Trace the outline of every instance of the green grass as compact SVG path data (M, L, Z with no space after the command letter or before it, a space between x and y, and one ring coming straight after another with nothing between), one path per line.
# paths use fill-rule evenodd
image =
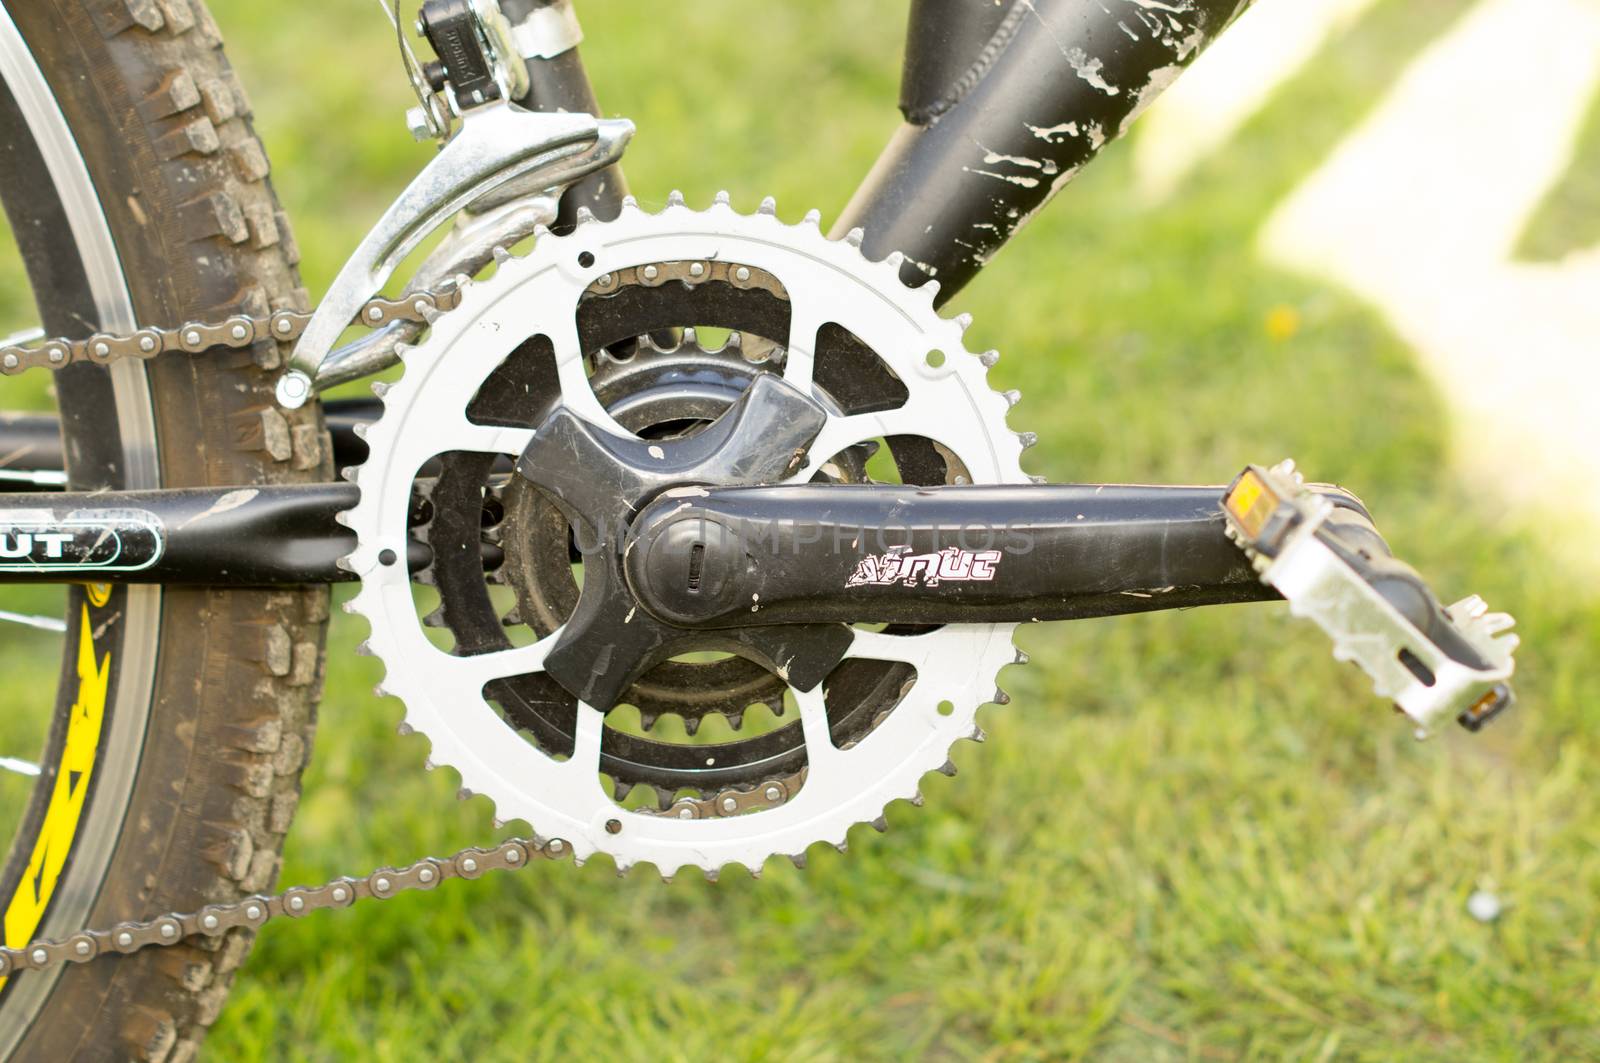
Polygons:
M885 837L859 827L848 855L819 848L804 874L774 860L762 879L614 878L605 860L535 869L267 929L209 1043L213 1059L1118 1059L1567 1059L1600 1057L1600 804L1595 790L1600 598L1558 566L1546 545L1450 469L1443 410L1402 344L1351 297L1262 266L1251 249L1265 213L1332 148L1463 0L1389 0L1329 48L1175 199L1155 210L1133 201L1128 154L1113 148L958 301L978 319L968 344L1004 352L994 383L1025 392L1013 422L1040 433L1033 469L1057 479L1223 481L1247 461L1294 455L1314 475L1351 484L1370 502L1397 548L1449 593L1476 590L1520 616L1522 708L1488 733L1416 743L1315 631L1268 606L1035 627L1020 636L1035 662L1005 674L1015 704L984 710L990 743L958 749L959 777L931 780L927 808L892 807ZM813 206L834 217L892 127L904 4L716 2L665 6L586 0L584 54L607 109L639 122L627 169L640 201L659 205L674 186L702 206L722 187L746 210L771 193L791 221ZM385 26L370 2L216 0L213 5L253 99L315 293L430 150L410 143L400 121L407 95ZM335 610L326 700L283 882L309 882L496 837L485 802L457 803L454 776L422 770L423 745L394 736L399 706L369 695L379 669L352 652L363 631ZM1470 919L1464 901L1478 887L1495 889L1508 906L1493 925ZM1300 325L1290 336L1266 326L1287 308ZM1572 198L1550 208L1592 226Z

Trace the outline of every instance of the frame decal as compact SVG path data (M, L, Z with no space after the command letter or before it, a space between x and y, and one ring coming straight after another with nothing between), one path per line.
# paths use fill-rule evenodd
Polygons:
M19 510L0 519L0 572L46 573L64 576L88 571L133 572L152 567L165 551L164 527L157 515L141 509L74 510L59 519L52 510Z

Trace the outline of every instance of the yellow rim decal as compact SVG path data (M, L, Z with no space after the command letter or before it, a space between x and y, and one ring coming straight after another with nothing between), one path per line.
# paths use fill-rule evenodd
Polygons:
M70 715L65 743L49 804L22 879L5 913L4 928L6 946L16 948L27 944L36 933L56 887L75 838L96 759L109 688L110 654L97 663L88 605L83 606L77 662L78 693Z
M90 583L85 586L85 591L89 601L95 608L102 608L109 602L112 592L112 585L108 583Z

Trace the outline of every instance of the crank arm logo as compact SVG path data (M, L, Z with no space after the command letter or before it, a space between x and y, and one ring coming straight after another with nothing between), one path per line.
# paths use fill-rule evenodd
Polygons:
M893 546L885 553L862 558L846 583L846 587L899 585L936 587L942 582L989 582L995 579L997 566L1004 557L1001 550L970 551L956 547L947 547L939 551L912 555L907 546Z
M47 572L64 574L86 572L134 572L153 566L164 553L165 539L159 518L146 510L127 510L72 511L61 517L48 510L14 512L0 519L0 572Z

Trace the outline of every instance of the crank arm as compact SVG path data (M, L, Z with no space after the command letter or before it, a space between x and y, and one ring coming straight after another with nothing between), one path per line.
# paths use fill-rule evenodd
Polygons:
M711 628L772 624L863 622L926 624L1076 619L1276 598L1227 535L1220 487L1053 485L937 487L808 485L674 490L657 500L636 519L627 547L627 574L634 594L649 612L676 626ZM1342 490L1326 488L1329 501L1365 519L1360 503Z
M300 407L312 396L322 364L363 303L388 281L400 263L448 218L514 184L516 188L558 189L585 175L616 162L634 131L632 122L572 113L535 113L505 102L472 110L459 130L383 215L339 273L301 337L289 361L289 371L278 381L277 398L284 407Z
M1447 718L1474 730L1509 706L1514 636L1495 637L1512 623L1473 597L1445 609L1419 575L1394 557L1358 500L1339 488L1301 483L1284 470L1250 468L1231 488L1094 485L931 487L826 485L679 489L665 493L640 514L628 536L625 565L632 593L652 616L679 627L711 629L776 624L862 623L931 624L1075 619L1286 597L1294 613L1312 619L1333 639L1336 658L1356 662L1373 678L1378 694L1389 698L1424 731Z

